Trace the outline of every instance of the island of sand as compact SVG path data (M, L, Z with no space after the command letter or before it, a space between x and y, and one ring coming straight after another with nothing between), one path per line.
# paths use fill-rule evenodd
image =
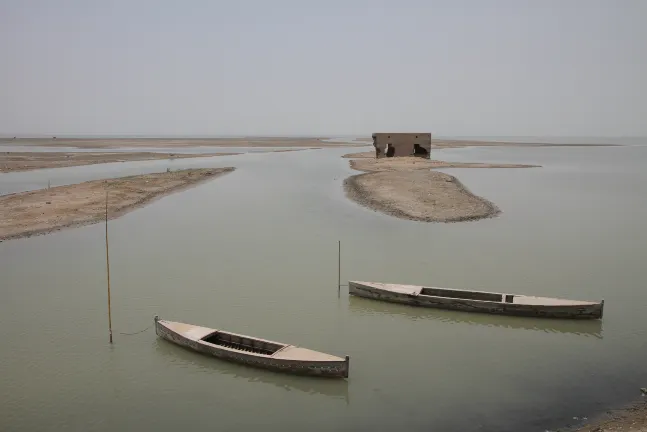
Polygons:
M64 228L92 224L105 219L106 191L108 195L108 210L109 218L116 218L157 198L195 185L233 171L233 167L226 168L190 169L117 178L105 180L88 181L83 183L0 196L0 241L4 240L49 233Z
M492 217L500 213L500 209L493 203L473 194L458 180L453 176L431 170L435 168L456 168L460 167L479 168L529 168L537 165L462 163L451 163L414 157L381 158L377 160L372 152L348 154L343 157L350 158L351 168L365 172L348 178L344 182L344 187L348 197L363 206L403 219L428 222L454 222L474 220Z

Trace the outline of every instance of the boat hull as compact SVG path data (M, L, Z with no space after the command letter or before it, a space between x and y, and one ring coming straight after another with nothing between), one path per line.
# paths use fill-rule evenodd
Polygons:
M192 339L170 329L156 318L155 323L156 334L163 339L189 349L227 361L274 371L299 375L338 378L347 378L349 373L349 357L335 361L310 361L306 360L273 358L270 356L230 349Z
M602 318L604 302L598 303L583 302L582 304L570 304L566 305L552 304L543 305L535 304L520 304L446 297L423 295L415 293L394 291L352 281L349 284L349 294L372 299L421 307L491 314L517 316L565 319L598 319Z

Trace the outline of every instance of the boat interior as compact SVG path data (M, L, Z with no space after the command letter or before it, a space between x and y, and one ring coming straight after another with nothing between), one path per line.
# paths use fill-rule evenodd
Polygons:
M451 298L473 300L512 303L514 302L514 295L508 294L506 295L494 293L480 292L466 291L437 288L422 288L419 295L426 296L431 296Z
M269 342L248 337L232 334L225 332L220 331L209 334L200 340L215 345L250 353L270 355L285 347L285 345Z

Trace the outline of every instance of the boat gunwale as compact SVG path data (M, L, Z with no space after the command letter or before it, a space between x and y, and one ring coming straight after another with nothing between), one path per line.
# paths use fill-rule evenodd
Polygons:
M555 307L561 307L604 306L604 299L599 301L581 300L571 300L563 298L555 297L536 296L524 294L505 293L489 291L459 289L428 286L403 284L397 284L381 283L383 287L373 286L374 282L349 281L349 285L352 283L373 289L409 297L437 298L458 301L465 301L476 302L484 304L495 305L501 304L552 308ZM488 294L501 295L503 300L497 301L451 297L433 295L421 294L422 289L436 289L450 291L455 291L469 293ZM508 303L504 301L506 295L511 295L515 297L524 297L562 301L570 302L568 304L539 304L517 303ZM385 285L397 285L405 287L412 287L419 288L418 292L414 293L407 293L392 289Z
M159 319L158 322L162 325L169 331L180 337L190 340L196 343L205 345L211 348L217 348L232 353L239 354L243 354L255 357L259 357L267 359L276 360L280 362L300 362L316 364L319 363L347 363L346 359L338 356L297 346L249 336L195 325L183 323L181 324L190 325L194 327L201 327L212 331L201 338L191 338L168 327L163 323L168 321ZM205 338L221 332L241 337L244 337L260 341L272 343L282 346L279 349L270 355L246 351L215 344L202 340ZM321 354L328 355L337 359L331 360L321 360L305 359L296 357L282 358L276 358L274 355L288 348L301 348Z

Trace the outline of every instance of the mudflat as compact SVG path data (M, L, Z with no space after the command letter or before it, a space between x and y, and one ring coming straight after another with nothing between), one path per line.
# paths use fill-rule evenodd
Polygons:
M457 179L450 175L434 171L433 168L459 167L480 168L529 168L537 165L461 163L451 163L414 157L376 158L372 152L344 155L350 159L351 168L365 172L348 178L343 182L347 196L361 205L399 218L427 222L456 222L481 219L496 216L501 210L493 203L484 198L474 195Z
M404 219L429 222L455 222L485 218L493 216L499 213L499 209L492 203L480 197L474 195L455 178L449 175L437 172L417 170L408 172L404 171L386 171L362 174L348 178L344 183L347 196L365 206Z
M517 147L593 147L622 146L619 144L602 144L580 143L559 143L527 142L503 141L491 141L469 140L453 140L431 139L432 149L474 147L510 146Z
M162 148L169 147L173 148L192 147L332 147L350 147L365 146L366 144L356 143L326 142L326 137L239 137L235 138L183 138L179 139L163 138L40 138L32 138L0 139L0 151L2 151L2 144L15 146L26 145L60 147L93 148L124 148L151 147Z
M177 159L201 157L207 157L231 155L236 155L242 153L221 153L199 154L158 153L152 152L103 152L99 153L59 152L0 152L0 173L7 172L14 172L48 168L55 168L107 163L134 161L168 159Z
M348 154L341 157L353 159L349 162L352 168L361 171L369 172L386 171L406 171L426 169L453 168L528 168L539 167L538 165L520 164L492 163L460 162L450 162L412 157L379 158L375 159L375 153L371 152L363 152L359 153Z
M108 194L108 214L110 219L118 217L134 209L147 204L156 198L190 187L233 171L233 167L226 168L192 169L132 176L103 180L96 180L70 185L0 196L0 241L10 239L47 233L64 228L92 224L105 219L106 191Z
M596 419L589 422L585 425L575 430L569 429L573 432L647 432L647 401L640 401L620 410L612 411Z

